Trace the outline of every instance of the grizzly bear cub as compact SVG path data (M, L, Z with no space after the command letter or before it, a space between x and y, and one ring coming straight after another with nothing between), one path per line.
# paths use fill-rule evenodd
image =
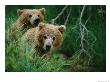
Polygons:
M39 23L44 21L44 17L46 10L45 12L45 8L40 8L42 9L24 9L22 10L18 9L17 12L18 16L19 16L17 20L12 24L11 29L8 30L8 32L12 35L9 37L12 37L12 40L18 40L28 29L33 28L37 26L38 26Z
M63 25L55 25L49 24L41 23L37 26L39 27L29 29L23 36L22 38L28 41L32 48L34 49L41 54L47 56L45 57L50 58L51 54L51 50L54 46L56 48L60 47L63 41L63 33L65 29L65 26Z
M20 30L25 30L26 31L31 28L38 26L39 23L44 21L45 8L40 8L42 9L24 9L22 10L18 9L17 12L18 16L19 16L17 20L12 24L12 30L13 32L19 30L22 31ZM15 33L16 33L17 32L15 32ZM23 33L24 33L24 32L23 31Z

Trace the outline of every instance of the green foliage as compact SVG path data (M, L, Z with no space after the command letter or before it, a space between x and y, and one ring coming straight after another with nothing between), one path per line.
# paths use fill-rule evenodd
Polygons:
M6 47L6 59L5 57L6 61L6 71L45 71L43 72L48 71L63 71L63 65L67 62L62 59L59 59L57 54L53 54L53 57L49 60L48 60L43 57L41 57L38 55L35 56L33 60L31 57L31 56L33 53L33 52L26 42L25 41L21 41L17 40L19 41L14 42L16 41L10 42L10 44L8 45L9 44L5 44L9 46L7 46Z
M5 42L5 53L6 51L5 60L5 70L8 71L17 71L15 72L22 71L27 71L42 72L42 71L46 72L51 72L56 71L54 72L61 71L106 71L106 7L104 6L86 6L83 14L82 21L84 24L88 18L89 16L90 18L87 24L86 23L86 27L89 31L88 36L86 32L85 35L85 39L88 40L84 42L84 47L86 51L86 53L81 53L80 55L81 48L80 43L81 39L80 34L80 29L78 20L80 16L81 11L83 6L72 6L72 11L70 15L69 19L66 26L66 30L64 34L64 41L61 47L53 52L50 60L48 60L43 57L38 56L38 55L33 59L30 58L33 53L33 52L26 42L21 41L19 37L17 40L13 40L12 34L10 31L11 24L17 19L16 9L23 9L27 8L31 9L35 8L34 9L44 8L43 7L46 9L45 22L49 22L59 14L64 7L64 5L60 6L38 6L32 5L34 6L6 6L6 15L5 26L6 30L5 35L6 33ZM65 21L67 16L70 9L70 5L63 13L55 22L55 23L60 24L64 24ZM19 32L15 35L17 35L17 37L22 36ZM96 37L96 41L94 41L94 37ZM63 53L63 57L62 55ZM89 61L89 65L88 63Z

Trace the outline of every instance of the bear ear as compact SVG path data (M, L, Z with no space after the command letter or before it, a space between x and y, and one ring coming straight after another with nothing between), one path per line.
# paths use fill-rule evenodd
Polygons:
M40 12L44 15L46 12L45 8L43 8L39 9Z
M59 26L58 30L63 34L63 33L66 29L65 25L60 25L62 26Z
M17 12L18 16L19 16L26 10L22 10L18 9Z
M40 30L45 27L45 23L39 23L38 28L39 26L39 30Z

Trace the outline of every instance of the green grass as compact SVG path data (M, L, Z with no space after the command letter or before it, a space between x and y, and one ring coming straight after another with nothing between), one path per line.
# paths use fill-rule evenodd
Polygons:
M28 72L30 71L35 72L33 71L37 72L50 71L48 72L57 71L55 72L60 71L64 71L64 67L62 67L66 65L66 60L62 59L64 58L60 59L58 55L60 54L52 54L52 56L50 60L47 60L46 58L38 56L37 54L34 59L32 59L30 58L33 53L33 51L31 51L31 49L25 41L24 42L20 40L19 36L22 36L19 34L15 34L19 37L18 38L17 40L11 40L13 39L12 35L9 30L11 29L7 29L6 32L6 43L5 41L6 45L5 48L6 52L5 61L5 71L10 71L8 72L14 71L16 72L21 71L25 71L23 72L28 71ZM7 19L6 20L6 26L10 25L13 21L13 19L9 18Z

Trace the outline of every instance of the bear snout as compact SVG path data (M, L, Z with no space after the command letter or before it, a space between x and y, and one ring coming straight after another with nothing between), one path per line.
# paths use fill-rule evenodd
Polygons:
M40 18L36 18L33 23L33 24L37 26L39 24L40 20Z
M49 51L51 48L53 44L51 43L53 42L51 38L49 38L45 40L44 43L43 49L46 51Z
M51 47L51 45L46 45L46 50L49 51Z
M38 25L40 22L40 18L37 16L33 16L32 18L31 16L30 23L34 26L38 26Z

